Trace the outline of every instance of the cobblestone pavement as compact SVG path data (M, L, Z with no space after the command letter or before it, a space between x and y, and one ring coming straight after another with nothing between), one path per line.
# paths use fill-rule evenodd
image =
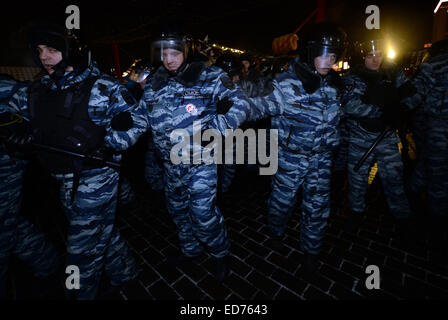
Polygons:
M322 249L318 272L315 276L306 278L301 275L301 266L303 254L299 249L300 206L297 207L288 224L283 250L278 252L269 246L266 221L267 203L270 186L270 177L258 175L254 172L239 169L234 183L219 205L225 218L231 244L230 262L232 270L229 278L221 285L213 278L211 258L207 255L180 268L171 266L166 261L168 256L178 252L176 229L166 210L164 200L149 192L147 186L132 180L138 199L132 208L123 207L118 211L116 225L132 250L141 267L141 275L137 281L124 287L122 291L111 294L102 286L98 298L102 300L151 300L155 301L174 300L258 300L385 299L448 299L448 269L445 256L439 251L430 249L427 239L424 214L417 218L418 237L412 246L407 246L394 238L394 223L391 216L387 211L379 179L375 179L369 190L367 219L356 234L346 233L343 228L347 213L344 200L346 193L342 186L334 185L332 197L332 211ZM51 220L56 216L63 217L62 211L59 215L54 213L55 208L46 202L42 209L46 214L43 218L49 226L47 230L62 252L64 248L64 231L62 219L57 229ZM15 285L14 296L17 300L29 298L27 278L23 276L20 265L16 260L11 269ZM379 267L381 279L379 290L368 290L365 285L367 276L366 267L373 264ZM33 209L33 202L26 201L25 210Z
M300 207L298 206L288 225L283 251L277 252L269 246L266 219L267 207L266 203L269 193L269 178L240 170L230 190L220 205L228 230L231 243L231 275L221 286L211 275L211 258L206 256L180 268L171 267L166 260L167 256L177 251L177 238L174 225L170 219L162 201L140 194L142 205L133 211L121 212L117 222L121 233L128 242L140 264L142 272L139 281L122 291L122 298L130 300L134 299L169 300L175 299L224 300L238 299L249 300L267 299L271 300L324 299L448 299L448 269L441 252L429 250L423 225L425 217L418 217L417 223L421 228L419 237L412 246L407 246L394 238L394 222L387 210L380 186L380 181L374 181L369 192L369 208L366 221L355 235L342 231L347 211L342 200L345 193L341 187L333 192L332 204L333 208L321 253L319 271L314 277L301 277L301 264L303 253L298 248ZM380 290L367 290L365 283L367 277L366 268L369 264L379 266L381 278Z

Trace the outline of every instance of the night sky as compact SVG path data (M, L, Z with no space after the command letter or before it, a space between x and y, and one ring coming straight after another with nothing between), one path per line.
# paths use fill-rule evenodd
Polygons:
M120 57L124 70L136 58L146 55L149 50L149 36L158 24L165 21L176 21L197 38L203 38L207 35L215 42L227 46L267 54L271 53L272 40L276 37L293 32L314 9L317 1L299 1L269 0L249 1L241 0L213 1L182 1L178 0L144 1L139 0L118 2L92 1L62 1L54 2L42 1L30 3L17 3L0 12L3 26L0 32L2 39L6 39L0 58L2 64L16 64L21 53L25 54L26 50L24 27L27 23L37 18L48 17L56 18L63 22L67 16L65 9L68 4L75 4L79 6L81 14L81 30L85 40L89 43L97 59L102 59L107 63L112 61L111 42L118 41ZM370 4L377 4L380 9L381 29L410 49L418 49L431 40L433 10L439 1L360 1L326 0L327 18L340 24L352 40L361 40L365 30L365 8ZM11 58L11 47L14 51L15 59Z

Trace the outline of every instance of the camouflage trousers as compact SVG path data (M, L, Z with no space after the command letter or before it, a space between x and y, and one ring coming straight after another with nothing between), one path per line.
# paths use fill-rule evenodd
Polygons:
M162 162L157 155L153 140L151 134L148 137L148 148L145 154L145 178L147 182L150 186L152 190L157 191L162 191L164 188L164 182L163 169Z
M218 170L219 174L220 188L222 193L226 193L229 190L236 173L236 168L237 168L235 164L224 164L223 166L222 164L220 170Z
M23 216L19 214L22 198L22 182L24 171L24 164L22 161L18 162L4 161L5 157L1 157L0 174L0 297L6 296L6 277L10 256L13 255L22 260L31 268L35 276L43 278L53 273L58 268L58 255L56 250L52 243L27 220Z
M325 234L325 229L330 212L330 180L331 160L332 156L331 152L319 154L309 155L297 154L279 147L279 165L277 173L273 176L271 184L272 190L268 203L268 222L271 234L275 236L283 236L288 221L295 207L299 188L302 187L301 192L302 198L300 228L300 246L303 251L313 254L318 254Z
M412 117L413 135L417 151L417 159L416 166L414 170L411 175L409 183L409 189L416 192L421 191L425 189L427 184L425 170L426 155L425 146L425 137L427 129L427 119L421 107L420 109L416 110Z
M351 129L349 143L348 167L349 189L349 203L351 210L358 212L362 212L366 210L366 197L368 186L368 181L369 173L372 163L376 160L378 167L378 171L382 184L387 203L391 214L397 219L405 218L409 217L410 211L409 203L404 189L403 176L403 165L401 156L399 152L398 143L399 139L394 132L390 132L385 136L356 173L354 167L369 148L379 133L370 133L366 131L360 132Z
M411 185L411 190L417 192L426 189L428 196L428 207L430 215L439 216L448 216L448 119L439 118L428 116L426 119L423 153L421 156L421 165L417 166L412 178Z
M117 172L110 168L100 168L83 172L80 179L78 188L72 204L71 194L73 185L73 178L71 174L65 175L54 175L56 179L60 181L60 197L69 223L67 239L67 251L66 264L77 266L80 272L80 289L67 290L68 298L81 300L92 299L96 297L101 275L104 269L112 284L116 286L133 279L138 275L137 265L129 249L114 225L117 202L117 193L119 176Z
M228 238L223 216L216 205L217 187L217 164L211 164L188 165L184 164L174 165L165 160L164 164L166 181L165 188L166 204L170 215L176 225L178 234L180 248L183 253L188 256L195 256L200 254L206 249L214 258L221 258L228 254L230 245Z

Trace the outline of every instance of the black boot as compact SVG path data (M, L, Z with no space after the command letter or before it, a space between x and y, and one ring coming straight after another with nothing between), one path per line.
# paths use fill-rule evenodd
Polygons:
M193 263L193 261L201 256L203 254L201 254L194 256L187 256L181 252L180 253L172 255L167 257L167 263L172 266L175 267L181 267L186 264L191 263Z
M306 277L308 277L314 275L318 268L319 264L318 259L318 255L305 252L303 261L302 270L302 275Z
M347 218L344 227L344 231L351 233L357 233L365 218L365 212L358 212L350 210L349 216Z
M216 280L220 283L224 282L228 277L230 273L230 268L228 260L228 256L226 256L222 258L214 258L214 276Z
M266 241L266 245L279 253L283 252L284 248L282 239L283 237L281 236L271 235L269 239Z

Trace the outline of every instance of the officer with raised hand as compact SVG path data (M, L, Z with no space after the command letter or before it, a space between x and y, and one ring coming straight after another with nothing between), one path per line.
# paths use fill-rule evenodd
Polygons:
M148 128L145 114L125 88L116 80L101 73L94 62L90 58L90 51L79 43L74 34L67 34L66 30L55 23L47 22L38 22L29 28L29 45L36 63L46 71L47 75L31 84L29 91L20 89L10 101L11 107L30 121L32 130L31 135L35 143L52 146L78 153L87 154L107 149L112 153L126 149L135 143L140 135ZM81 288L67 291L68 298L79 299L94 299L97 294L101 273L104 269L113 286L119 286L137 277L138 273L137 266L127 246L114 225L119 173L102 162L91 162L45 151L36 151L36 157L41 166L49 171L60 182L60 198L69 223L67 239L66 265L73 265L79 267ZM120 155L115 155L114 159L119 161Z
M302 199L300 245L304 255L302 270L305 276L313 274L318 269L318 256L325 233L325 229L330 212L330 175L332 151L339 143L338 127L340 112L340 97L342 85L339 75L331 68L341 56L345 43L345 33L333 23L325 22L316 25L302 37L302 42L300 56L291 61L287 71L276 76L272 83L274 89L272 93L262 98L254 98L256 105L263 105L264 115L272 115L271 127L278 130L279 137L278 162L278 170L271 182L272 190L268 203L268 221L270 232L270 246L281 253L283 246L282 242L287 224L297 202L298 190L302 186Z
M384 192L389 209L396 221L398 234L400 237L409 235L409 223L410 209L403 182L403 164L398 147L399 139L395 132L396 124L402 114L399 102L397 87L400 83L396 80L399 75L399 70L390 63L384 62L385 46L384 40L378 39L373 34L371 39L361 44L361 52L364 60L361 64L353 66L348 74L343 77L345 88L342 102L344 115L347 119L347 125L349 129L348 171L349 183L349 198L350 212L345 225L345 230L349 232L356 232L365 217L366 207L366 197L369 173L372 162L376 160ZM386 129L390 129L359 169L356 172L354 168L378 136Z
M234 84L224 71L216 67L206 67L203 62L189 60L188 53L187 39L181 31L174 26L167 26L152 43L152 53L153 63L162 62L162 66L147 80L141 103L149 110L149 122L157 151L163 161L165 181L165 194L168 211L177 227L179 243L182 252L179 256L170 257L169 261L176 265L197 257L206 251L213 257L215 278L221 282L226 279L230 271L227 260L230 245L223 217L216 204L217 184L217 163L208 164L203 161L196 163L191 161L191 155L187 155L190 161L175 164L171 161L170 154L176 142L171 140L171 136L177 128L187 132L191 143L194 134L198 134L193 128L193 121L201 121L199 130L216 129L221 135L226 135L225 129L236 129L252 112L246 97ZM225 98L229 99L233 104L221 108L217 108L217 102ZM204 147L193 144L190 149L195 152L204 151Z

